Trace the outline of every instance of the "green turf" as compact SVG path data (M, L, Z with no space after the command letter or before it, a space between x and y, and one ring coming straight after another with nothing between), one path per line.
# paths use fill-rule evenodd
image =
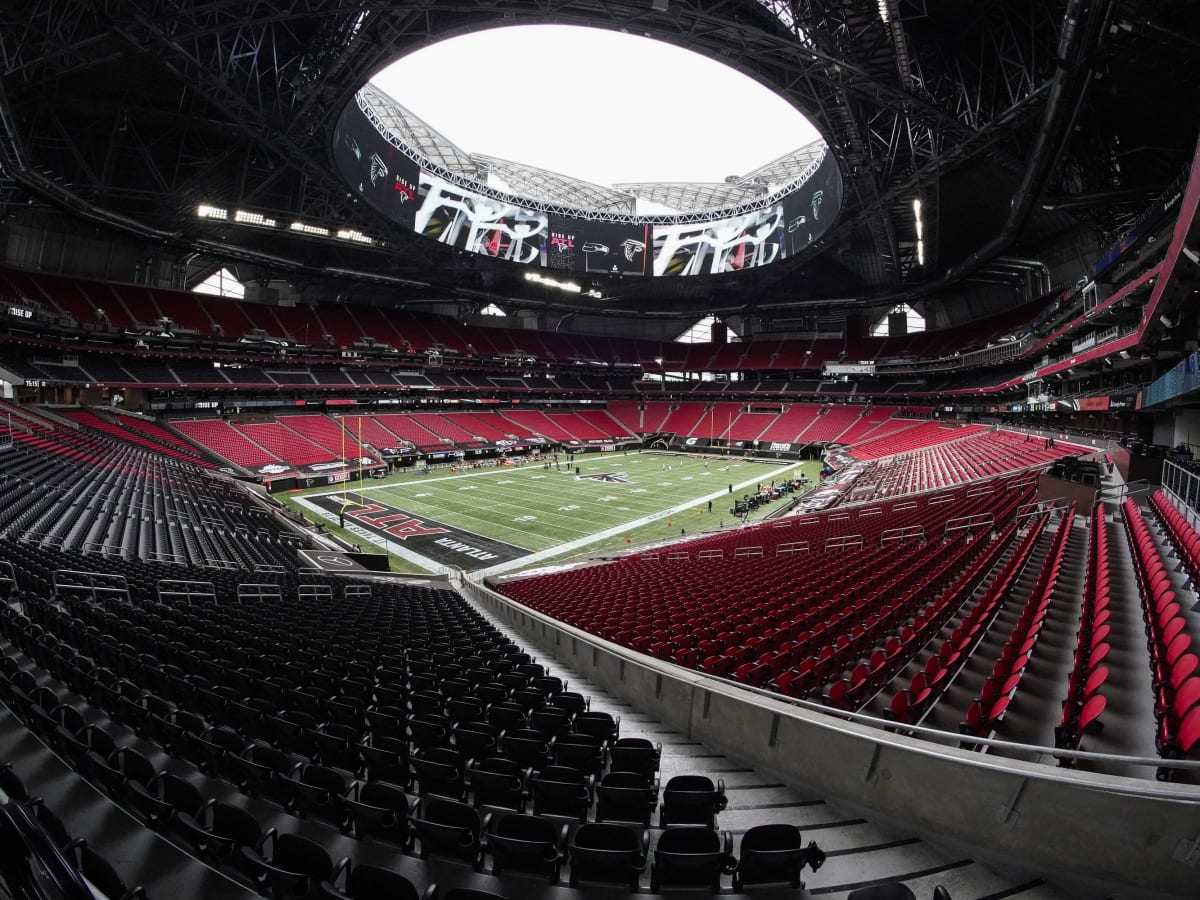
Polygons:
M579 455L576 461L582 475L614 474L626 478L627 484L576 478L575 468L562 459L561 468L544 469L539 461L522 466L471 470L452 475L447 469L434 470L422 478L407 473L382 482L369 479L360 495L459 529L499 540L534 553L573 543L559 555L586 555L679 536L681 530L692 533L731 523L731 500L751 491L759 481L764 485L802 472L814 479L821 463L811 462L785 476L784 467L735 459L702 459L653 453L615 453ZM358 484L293 493L284 497L294 508L296 496L333 492L359 501ZM420 571L411 561L395 560L398 570ZM759 516L780 508L784 500L760 507ZM612 530L613 534L591 542L591 536ZM636 525L637 520L660 514L654 521ZM361 540L346 533L348 540ZM338 527L326 525L337 534Z

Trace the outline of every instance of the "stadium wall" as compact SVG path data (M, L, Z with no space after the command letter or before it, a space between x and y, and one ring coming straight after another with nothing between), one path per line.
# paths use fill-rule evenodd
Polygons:
M732 684L639 655L524 607L477 583L466 582L464 591L497 617L551 652L581 675L690 737L792 785L803 787L942 846L951 847L1004 870L1026 872L1108 896L1118 884L1124 898L1194 897L1198 870L1181 858L1190 847L1195 857L1200 795L1193 786L1093 774L946 747L828 716L737 687Z

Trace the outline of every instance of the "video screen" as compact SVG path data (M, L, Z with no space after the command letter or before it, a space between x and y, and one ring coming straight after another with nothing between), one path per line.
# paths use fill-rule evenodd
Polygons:
M583 275L678 277L730 273L764 266L799 253L828 230L840 210L842 187L840 170L829 152L806 183L770 205L747 213L700 222L659 225L604 221L523 207L518 200L495 199L466 189L422 168L389 143L355 102L348 104L334 132L334 158L340 172L356 192L386 217L453 248L509 261Z
M807 182L784 198L785 224L784 232L785 256L793 256L811 244L829 228L840 209L841 199L841 179L839 170L831 154L827 153L817 170Z
M459 249L523 264L546 265L549 234L549 221L546 213L523 208L510 203L470 192L422 169L420 174L418 193L420 204L415 216L414 229L419 233Z
M355 105L351 104L340 118L334 132L334 156L340 172L354 190L374 208L392 220L411 227L417 204L419 168L415 162L388 142Z
M683 276L734 272L769 264L783 257L784 214L782 202L763 209L735 217L702 223L675 225L656 225L653 230L654 276Z
M568 216L556 215L551 217L551 235L548 267L584 274L645 276L649 274L650 226L628 223L594 221Z

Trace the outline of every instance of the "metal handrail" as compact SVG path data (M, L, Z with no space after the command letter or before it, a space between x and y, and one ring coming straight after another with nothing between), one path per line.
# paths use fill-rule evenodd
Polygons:
M1122 499L1132 493L1143 490L1149 490L1152 486L1150 481L1146 477L1129 482L1123 482L1099 490L1098 498L1102 503L1111 500L1119 504Z

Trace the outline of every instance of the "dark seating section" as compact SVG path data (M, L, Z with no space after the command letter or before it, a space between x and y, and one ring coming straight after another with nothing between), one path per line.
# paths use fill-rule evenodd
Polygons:
M795 889L801 888L801 871L806 865L815 871L824 864L826 856L813 841L804 846L799 828L786 824L754 825L743 835L738 863L733 882L735 891L766 886L785 886Z
M0 763L0 892L6 896L36 898L51 896L65 900L94 900L94 889L109 900L145 900L146 892L141 886L129 887L109 861L82 837L72 837L57 815L38 798L31 797L20 778L8 764Z
M700 776L675 776L661 793L665 845L657 849L648 839L647 819L659 803L659 746L640 738L620 738L620 719L601 712L500 633L451 590L377 582L368 597L345 591L344 579L331 579L332 600L287 592L228 603L176 598L156 599L133 574L121 593L69 588L45 595L24 589L31 566L19 551L13 554L15 580L1 584L0 635L6 642L0 674L0 700L81 775L147 827L168 837L211 866L267 896L373 897L403 876L327 847L278 820L269 828L255 811L267 802L293 822L312 819L400 855L447 859L477 870L556 882L636 884L654 852L655 879L665 885L719 884L734 868L730 838L716 826L725 801L723 786ZM760 869L792 878L797 863L818 861L817 851L760 862ZM169 755L172 771L155 764L142 748ZM96 863L79 849L76 865ZM758 851L784 853L777 842ZM585 770L565 764L578 757Z
M666 829L659 838L655 851L651 872L651 891L697 888L706 888L715 893L720 889L721 873L732 873L737 865L732 853L732 835L727 831L721 832L701 827L672 827Z
M27 548L34 562L42 549L60 557L54 567L65 569L103 570L105 559L140 560L159 567L159 578L187 581L212 580L211 575L225 570L294 569L301 540L233 484L194 465L126 444L73 450L69 444L27 435L6 453L0 477L0 559L5 548L16 542Z
M437 884L430 884L425 891L420 893L404 876L381 867L368 864L354 866L348 858L343 858L335 867L329 879L320 884L320 897L324 900L437 900Z

